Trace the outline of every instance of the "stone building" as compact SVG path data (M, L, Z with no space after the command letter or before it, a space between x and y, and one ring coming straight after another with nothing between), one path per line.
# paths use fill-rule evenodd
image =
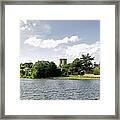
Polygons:
M66 64L67 64L67 59L60 59L59 67L61 67Z

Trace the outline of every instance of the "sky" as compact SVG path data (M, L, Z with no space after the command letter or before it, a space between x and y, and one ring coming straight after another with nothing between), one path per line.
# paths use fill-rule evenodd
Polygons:
M52 61L59 65L59 59L62 58L66 58L68 63L72 62L75 58L80 58L82 54L86 54L89 53L92 57L96 57L95 58L94 62L99 63L100 61L100 21L98 20L20 20L20 63L28 62L32 62L34 63L38 61L39 60Z

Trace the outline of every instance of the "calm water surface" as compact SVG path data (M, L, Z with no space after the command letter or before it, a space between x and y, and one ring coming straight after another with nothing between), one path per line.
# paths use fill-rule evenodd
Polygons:
M71 100L96 100L100 99L100 81L98 80L49 80L51 79L36 80L21 78L20 81L20 99L23 100Z

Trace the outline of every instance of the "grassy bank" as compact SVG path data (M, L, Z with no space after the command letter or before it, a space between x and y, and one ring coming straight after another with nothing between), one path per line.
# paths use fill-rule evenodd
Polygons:
M60 79L63 80L61 79L66 80L64 79L71 80L100 80L100 75L86 74L84 75L72 75L65 77L56 77L53 79Z
M88 74L84 74L86 75L72 75L64 77L55 77L41 78L29 78L32 79L36 79L34 80L39 79L43 79L41 80L45 79L44 80L49 79L53 80L51 79L56 80L100 80L100 75ZM21 76L21 78L22 78L22 77Z

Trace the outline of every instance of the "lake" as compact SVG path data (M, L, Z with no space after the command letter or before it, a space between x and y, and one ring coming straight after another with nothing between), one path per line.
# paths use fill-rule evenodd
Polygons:
M31 79L21 78L20 81L20 99L23 100L99 100L100 98L100 80L61 80L43 79L38 80L36 79Z

